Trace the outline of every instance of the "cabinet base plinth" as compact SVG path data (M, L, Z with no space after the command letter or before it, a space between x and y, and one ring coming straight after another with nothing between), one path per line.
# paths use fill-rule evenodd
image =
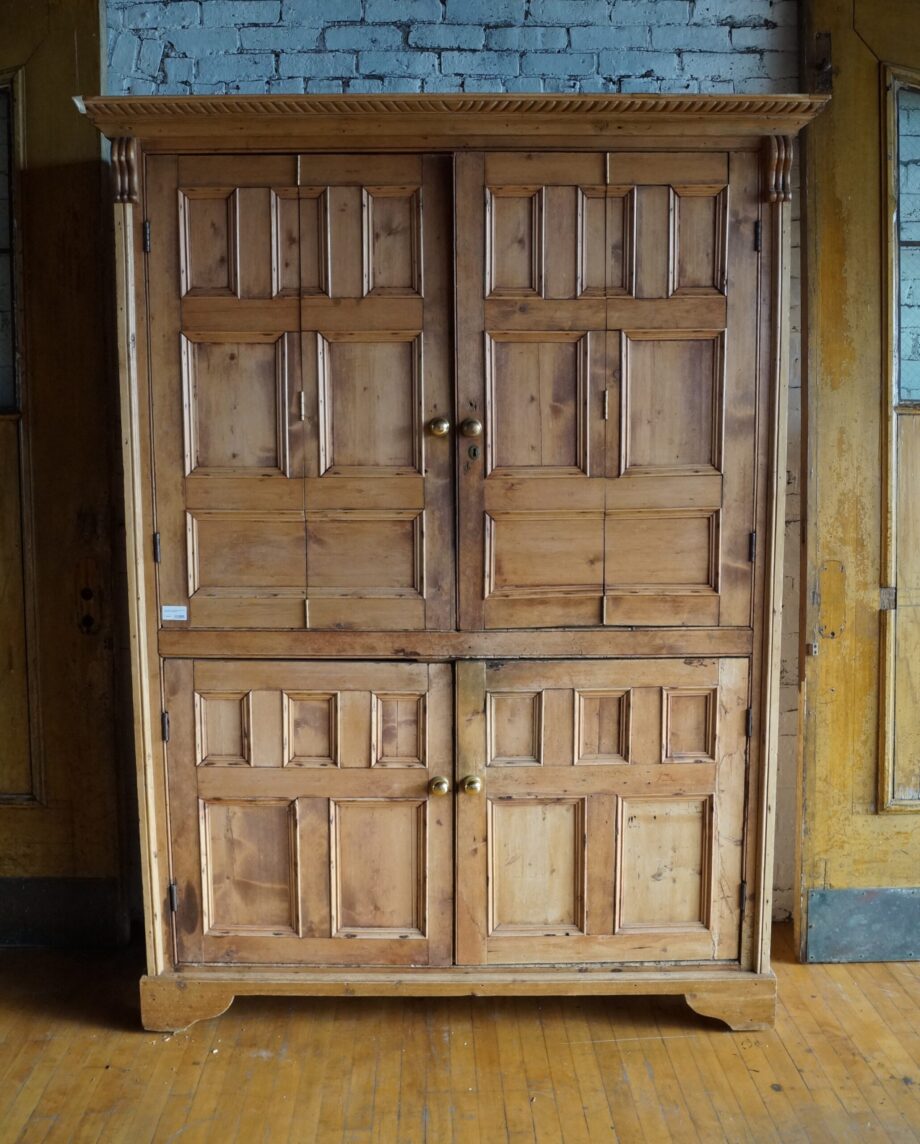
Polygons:
M685 995L689 1007L701 1015L717 1018L736 1031L773 1027L777 987L773 974L692 971L682 972L575 970L569 968L552 971L470 970L419 970L414 972L289 970L284 972L256 971L246 975L226 973L171 973L141 978L141 1018L145 1030L173 1032L224 1013L237 996L443 997L448 996L598 996Z

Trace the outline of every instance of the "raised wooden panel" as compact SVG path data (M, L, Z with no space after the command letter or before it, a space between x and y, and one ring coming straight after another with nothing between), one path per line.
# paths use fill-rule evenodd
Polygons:
M329 295L334 298L361 298L364 293L364 214L362 189L360 185L329 186L326 192L328 205L329 245L328 278Z
M605 236L606 268L606 295L635 295L636 252L636 197L634 188L628 187L607 186L606 191L606 232Z
M495 513L487 517L486 555L487 565L486 596L537 596L567 592L595 595L600 592L603 579L603 546L604 520L602 514L586 512Z
M673 274L671 294L707 294L724 292L727 280L728 188L724 186L687 185L674 187L672 204L673 250L671 263Z
M183 189L179 192L180 294L235 295L237 291L236 206L234 187L200 187Z
M493 333L489 336L487 358L487 424L486 429L487 475L588 475L588 426L589 364L587 335L572 333L520 334Z
M663 699L662 762L675 761L697 762L714 761L717 726L717 692L713 689L697 689L665 689Z
M339 765L339 746L340 698L338 693L283 692L283 763L288 766L323 767Z
M630 759L630 691L575 691L574 763L579 764L627 763Z
M294 934L297 928L295 807L290 801L261 799L245 800L204 799L201 803L201 819L204 890L204 931L216 935L249 934Z
M488 697L487 718L488 749L487 766L541 765L543 761L543 691L532 692L491 692Z
M305 296L329 294L331 281L330 260L330 237L328 195L325 187L299 187L299 292Z
M397 767L426 766L427 742L426 705L425 695L373 693L372 698L372 718L373 738L371 750L372 766Z
M271 270L271 297L300 295L301 289L301 222L300 193L297 188L278 188L272 190L270 203L272 251Z
M606 525L606 587L610 592L635 591L671 592L675 593L718 591L719 548L718 514L699 511L650 510L640 514L618 513L608 514Z
M543 186L494 186L487 189L487 272L485 294L490 297L543 295Z
M578 234L577 238L578 268L577 289L577 297L602 297L606 294L609 252L606 244L609 208L604 187L577 187ZM622 252L622 233L617 248Z
M309 593L324 594L398 596L424 596L424 574L422 556L422 515L414 510L354 512L307 513L307 581Z
M426 931L426 866L427 802L412 800L336 800L331 803L334 854L333 865L333 935L337 937L374 936L401 938L424 935Z
M416 334L382 333L376 334L339 334L318 338L318 356L320 473L333 475L398 474L422 472L420 420L422 399L420 365L421 339Z
M365 295L382 294L407 295L422 294L421 238L421 211L420 190L417 186L364 187L364 291Z
M708 928L710 920L712 853L714 844L711 799L654 797L624 799L621 806L620 845L620 881L618 899L618 927L621 931L668 928Z
M721 333L661 332L649 333L624 332L622 336L621 435L621 473L696 473L721 469L724 354Z
M520 798L489 802L489 881L491 894L489 924L489 934L556 936L584 933L585 923L585 799Z
M220 766L251 765L250 740L251 708L251 692L222 693L218 692L208 692L195 694L197 721L196 725L197 737L196 762L200 765Z
M185 473L203 476L214 474L289 475L288 423L288 339L269 335L235 341L196 340L193 336L182 337L183 401L185 412Z
M189 573L189 596L203 589L304 589L306 572L304 560L304 524L302 515L290 513L200 512L188 513Z

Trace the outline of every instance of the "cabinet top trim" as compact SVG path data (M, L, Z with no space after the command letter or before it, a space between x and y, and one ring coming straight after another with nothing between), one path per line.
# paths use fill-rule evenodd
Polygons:
M142 142L145 150L180 150L206 146L211 150L298 150L321 146L341 148L343 141L374 139L377 148L448 149L521 146L522 136L532 145L555 135L569 140L568 145L614 146L618 138L642 135L666 139L671 136L686 147L687 137L794 135L820 112L830 97L798 94L766 96L722 95L525 95L405 95L114 97L77 98L77 106L103 134L110 138L130 136Z

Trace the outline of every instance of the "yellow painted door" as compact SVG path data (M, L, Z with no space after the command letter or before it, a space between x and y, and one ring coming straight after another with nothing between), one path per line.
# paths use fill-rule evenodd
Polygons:
M457 273L460 415L482 424L481 435L462 443L459 470L461 627L477 629L602 625L685 626L749 626L752 617L755 401L756 397L758 160L750 153L497 154L459 156L457 182L458 233L485 236L461 249Z
M457 856L457 958L462 964L490 964L684 960L736 960L739 956L747 742L748 665L744 659L458 663Z
M164 675L170 721L167 759L176 950L178 963L294 963L403 966L446 965L452 957L452 819L450 798L431 791L432 779L451 776L452 734L451 670L448 665L169 660Z
M429 421L451 411L447 297L450 253L447 171L441 159L412 156L153 157L148 162L149 262L160 621L164 626L201 628L444 629L453 624L453 594L450 445L426 431Z

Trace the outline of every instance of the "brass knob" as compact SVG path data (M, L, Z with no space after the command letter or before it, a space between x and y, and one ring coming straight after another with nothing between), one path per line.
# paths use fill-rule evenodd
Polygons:
M479 776L471 775L465 778L462 782L462 788L465 794L477 794L481 792L483 784L482 780Z
M451 424L448 418L440 416L432 419L429 423L428 427L431 434L436 437L444 437L450 432Z
M462 435L469 438L479 437L482 433L483 427L480 420L473 418L467 418L461 423L460 428Z
M444 796L448 794L450 790L450 784L448 778L441 776L437 776L431 779L429 786L430 793L434 796Z

